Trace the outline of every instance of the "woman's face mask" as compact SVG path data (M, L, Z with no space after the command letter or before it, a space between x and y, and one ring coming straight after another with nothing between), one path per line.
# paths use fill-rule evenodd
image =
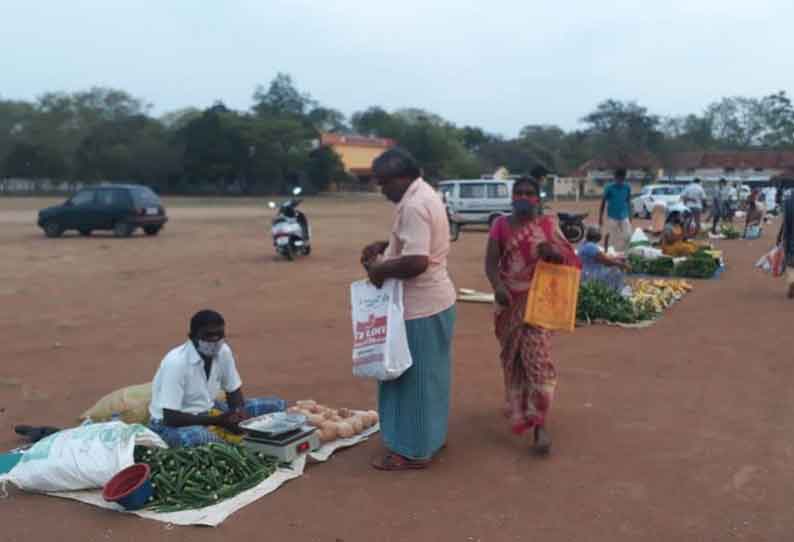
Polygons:
M513 209L516 214L522 216L528 216L536 212L540 204L540 198L536 195L523 195L515 194L512 204Z

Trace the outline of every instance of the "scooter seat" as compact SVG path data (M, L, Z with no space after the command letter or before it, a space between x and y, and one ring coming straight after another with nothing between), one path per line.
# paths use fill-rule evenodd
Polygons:
M557 213L558 217L561 221L575 221L582 220L588 216L589 216L589 213L568 213L560 212L562 213Z

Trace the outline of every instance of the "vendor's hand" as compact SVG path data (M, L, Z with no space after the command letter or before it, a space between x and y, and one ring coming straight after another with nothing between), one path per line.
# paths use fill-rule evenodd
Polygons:
M362 250L361 259L360 258L361 263L365 268L370 267L377 258L384 253L389 243L380 241L373 243L367 246Z
M233 433L238 433L238 434L242 432L238 425L242 420L238 412L230 411L231 412L226 412L220 415L218 421L217 425Z
M494 290L495 299L496 303L502 306L507 307L511 304L511 300L510 295L506 288L502 285L498 285Z
M382 272L382 267L377 264L373 264L367 267L368 275L370 281L376 288L380 289L383 285L387 277L386 278Z
M547 242L539 243L538 249L538 253L541 259L549 263L560 264L564 261L562 256L559 252L554 246Z

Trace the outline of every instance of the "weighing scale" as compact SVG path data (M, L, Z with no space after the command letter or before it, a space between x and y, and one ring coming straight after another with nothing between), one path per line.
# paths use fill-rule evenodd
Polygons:
M316 428L306 424L306 417L302 415L280 412L246 420L239 425L245 434L242 441L243 445L265 454L276 458L283 463L290 463L302 454L308 453L320 447L319 435Z
M267 437L247 435L243 437L242 444L254 450L276 458L283 463L289 463L301 455L315 450L320 447L319 435L316 428L311 426L302 426L301 428L289 432Z

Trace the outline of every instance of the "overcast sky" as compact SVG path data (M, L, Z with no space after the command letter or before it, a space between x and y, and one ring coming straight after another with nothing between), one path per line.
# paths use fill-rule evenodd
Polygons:
M0 97L31 100L46 90L75 91L99 84L121 88L152 103L156 114L187 106L206 107L219 98L233 108L248 109L255 85L268 83L279 70L291 74L299 87L323 103L349 114L369 106L426 108L456 123L476 125L512 137L526 124L553 123L570 129L602 99L636 100L656 113L675 115L701 111L708 103L726 95L761 96L779 90L794 91L794 42L789 34L794 15L793 0L667 0L663 2L572 0L398 0L101 0L0 0Z

